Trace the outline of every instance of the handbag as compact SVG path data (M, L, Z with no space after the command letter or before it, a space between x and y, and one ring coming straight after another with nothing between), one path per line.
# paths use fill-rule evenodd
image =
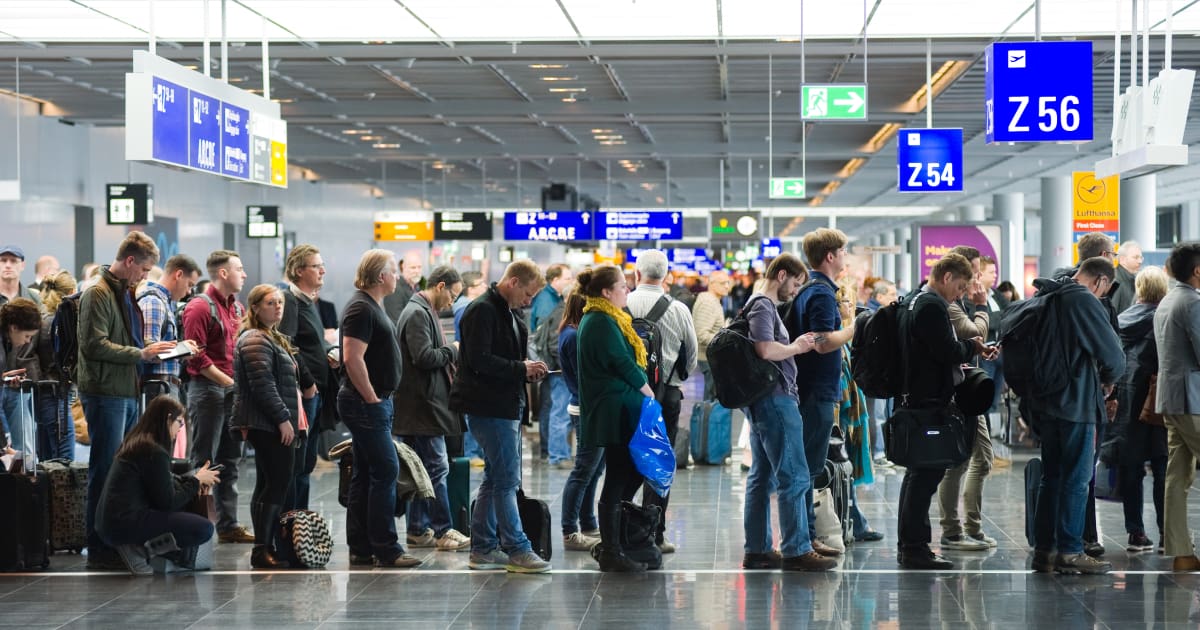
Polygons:
M278 549L280 555L292 565L318 569L326 566L331 558L334 544L328 522L318 513L308 510L293 510L281 515L279 522L280 527Z
M832 493L829 488L814 490L813 500L814 520L812 525L813 533L817 540L834 549L843 552L845 551L845 541L843 537L843 529L835 507Z
M1094 476L1094 495L1096 499L1117 502L1124 501L1120 491L1119 474L1119 466L1113 466L1102 460L1096 464Z
M1158 372L1150 374L1149 381L1149 386L1146 398L1137 419L1141 422L1155 426L1164 426L1164 420L1163 415L1155 411L1157 391Z
M951 469L967 461L970 457L976 432L975 417L967 418L952 404L923 408L898 407L884 425L885 454L889 461L906 468L923 469Z

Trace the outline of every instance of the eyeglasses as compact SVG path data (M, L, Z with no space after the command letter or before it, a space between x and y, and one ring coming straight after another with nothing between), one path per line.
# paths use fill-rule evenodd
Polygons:
M1118 254L1114 251L1105 251L1101 253L1101 256L1108 258L1115 258Z
M323 262L318 264L304 265L300 266L303 268L309 268L320 269L322 270L326 268L326 266Z

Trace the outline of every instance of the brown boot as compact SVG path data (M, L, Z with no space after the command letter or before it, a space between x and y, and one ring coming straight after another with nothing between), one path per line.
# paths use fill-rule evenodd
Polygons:
M1178 556L1173 559L1173 572L1195 572L1200 571L1200 559L1194 555Z

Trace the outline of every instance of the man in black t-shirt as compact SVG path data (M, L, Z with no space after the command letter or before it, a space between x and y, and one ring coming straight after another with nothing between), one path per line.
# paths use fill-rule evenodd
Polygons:
M421 564L420 560L407 553L399 541L395 525L395 490L400 464L392 438L393 407L392 395L401 380L400 353L393 324L384 311L383 299L394 292L397 280L397 268L392 252L376 249L367 251L360 260L354 285L358 289L344 308L340 336L344 372L337 400L339 415L353 435L353 465L347 519L347 538L352 566L373 563L378 567L408 568Z

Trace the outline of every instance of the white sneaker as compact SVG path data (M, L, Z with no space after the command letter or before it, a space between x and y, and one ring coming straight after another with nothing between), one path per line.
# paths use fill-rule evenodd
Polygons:
M599 538L594 538L583 534L579 532L574 532L564 537L563 542L564 549L570 551L589 551L597 544L601 542Z
M997 540L981 532L972 534L967 534L967 537L976 541L986 544L989 548L993 548L997 547Z
M507 572L518 573L544 573L551 570L551 564L543 559L534 552L531 551L509 556L508 562L505 567Z
M454 552L468 550L470 549L471 542L469 538L452 528L436 540L435 544L438 551L450 551Z
M967 536L961 534L954 537L942 536L940 542L942 548L966 551L982 551L990 548L986 542Z
M407 534L406 538L407 546L415 548L427 548L436 546L436 541L433 528L428 528L418 536L411 533Z

